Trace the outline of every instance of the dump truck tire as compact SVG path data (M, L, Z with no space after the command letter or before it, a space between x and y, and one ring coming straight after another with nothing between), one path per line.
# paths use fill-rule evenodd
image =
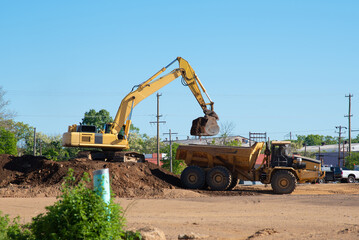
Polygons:
M232 175L232 179L231 183L227 189L225 190L231 191L229 190L233 190L233 188L237 186L239 182L239 181L238 177L236 177Z
M186 168L185 168L181 175L181 182L184 187L190 189L201 189L204 187L205 183L205 171L201 168L197 166L190 166Z
M285 170L280 170L276 172L275 172L272 178L271 183L272 188L275 193L280 194L289 194L293 192L296 186L296 178L292 172Z
M232 175L229 170L225 167L221 166L216 166L208 171L206 179L206 181L211 190L218 191L223 191L227 189L230 185L232 182Z

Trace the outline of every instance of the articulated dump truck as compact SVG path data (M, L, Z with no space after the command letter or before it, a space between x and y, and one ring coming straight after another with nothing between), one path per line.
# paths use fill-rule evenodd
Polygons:
M271 184L273 191L278 194L288 194L293 192L297 183L313 182L323 178L325 174L321 170L321 161L297 155L293 155L289 153L290 141L272 141L270 149L267 143L264 153L264 158L261 164L256 167L256 162L264 146L264 142L258 142L250 147L236 147L205 145L180 145L177 150L176 159L184 160L188 167L184 169L181 175L181 182L184 187L190 189L203 189L208 187L212 190L220 191L231 190L238 184L239 180L252 181L259 181L265 184Z

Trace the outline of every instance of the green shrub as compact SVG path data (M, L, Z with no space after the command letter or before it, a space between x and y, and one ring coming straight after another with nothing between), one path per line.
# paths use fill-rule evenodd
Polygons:
M89 239L109 239L114 240L118 239L137 240L142 240L140 233L136 232L125 231L124 228L125 221L121 207L113 202L113 196L108 206L101 197L92 190L86 186L90 181L87 173L85 173L80 183L76 185L72 169L70 169L62 188L62 194L59 200L54 205L46 207L47 213L34 217L32 223L24 225L18 224L19 216L11 222L8 215L2 216L0 211L0 240L46 240Z
M71 168L64 182L61 199L53 205L45 208L49 211L45 214L41 214L34 218L30 226L35 238L44 240L51 239L110 239L140 239L139 233L128 233L123 229L125 221L120 206L114 203L112 197L109 206L92 190L85 186L90 181L86 173L79 184L74 186L74 180L73 171Z
M19 221L19 217L16 218L11 222L8 215L4 215L3 217L0 210L0 240L6 240L10 239L17 240L32 240L34 239L29 229L28 230L28 225L21 226L18 222Z

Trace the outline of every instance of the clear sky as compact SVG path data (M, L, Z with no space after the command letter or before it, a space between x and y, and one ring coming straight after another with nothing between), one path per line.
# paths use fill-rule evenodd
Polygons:
M17 113L16 120L25 122L50 135L61 134L67 130L67 126L81 121L84 113L92 108L96 110L107 109L114 117L122 99L134 85L141 83L178 56L185 58L192 66L203 83L212 99L221 123L232 122L236 125L233 134L248 137L248 132L267 132L271 139L284 139L289 132L296 134L316 134L337 136L335 126L347 126L348 99L344 96L352 92L352 129L359 129L359 0L333 1L329 0L297 1L284 0L280 1L239 1L88 1L14 1L0 0L0 85L7 91L6 98L11 101L9 108ZM181 139L188 137L192 120L204 114L186 86L178 79L161 90L160 111L166 124L161 125L161 135L171 129ZM156 98L155 94L142 101L134 110L132 121L143 132L153 137L156 133L156 126L149 123L156 120Z

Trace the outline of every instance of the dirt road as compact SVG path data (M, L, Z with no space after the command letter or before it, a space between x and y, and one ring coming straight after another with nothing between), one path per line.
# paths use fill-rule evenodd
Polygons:
M168 239L177 239L179 234L188 234L192 232L209 239L359 239L359 184L327 184L317 185L300 185L292 195L272 195L264 186L246 187L241 187L241 190L252 191L258 194L251 196L207 196L201 193L179 189L168 189L165 193L166 198L156 199L133 199L118 198L117 200L126 211L127 224L129 228L139 228L145 226L152 226L157 227L164 231ZM20 215L23 222L29 222L33 216L45 211L44 207L53 203L57 198L49 198L39 197L37 198L0 198L0 210L12 216Z

